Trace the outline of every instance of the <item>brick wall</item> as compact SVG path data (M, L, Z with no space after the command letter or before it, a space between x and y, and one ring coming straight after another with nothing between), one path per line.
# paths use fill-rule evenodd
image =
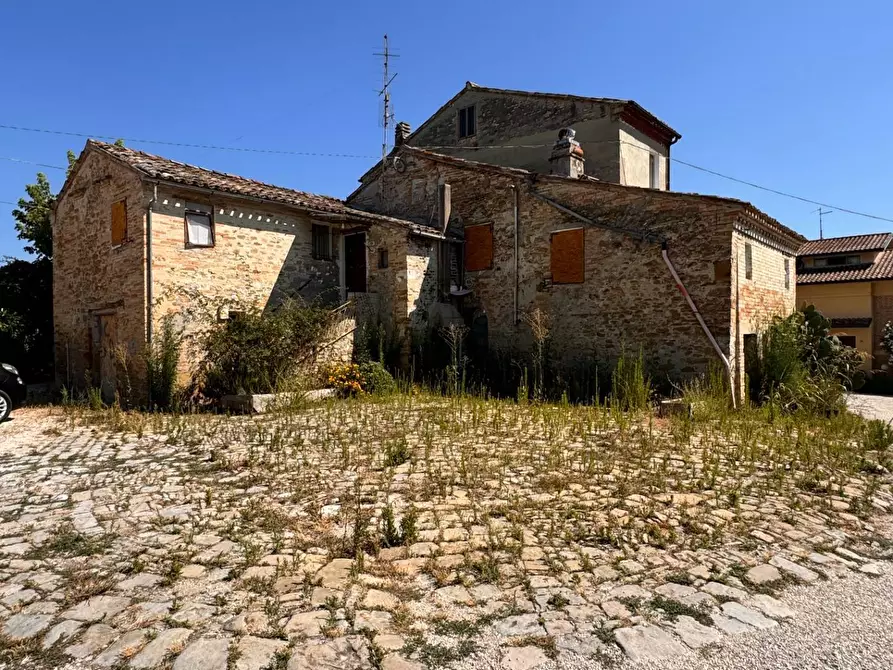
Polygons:
M53 272L54 290L53 299L56 377L58 384L80 389L87 383L99 384L101 350L100 322L123 348L123 358L134 362L133 383L138 385L143 376L139 365L145 334L144 218L146 205L139 180L133 172L93 152L82 159L55 210L53 231L54 253ZM111 205L122 200L126 202L127 235L123 244L112 247ZM115 370L123 382L124 370Z

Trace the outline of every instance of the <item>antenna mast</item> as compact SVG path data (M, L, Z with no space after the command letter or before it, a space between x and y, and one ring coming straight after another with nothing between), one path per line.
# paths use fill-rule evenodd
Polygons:
M823 216L828 214L833 213L833 210L824 210L820 207L819 209L812 211L819 214L819 240L823 239Z
M391 77L389 73L389 59L400 57L390 52L388 35L384 34L383 51L372 54L383 58L383 69L382 88L379 92L379 97L383 98L382 124L383 130L381 154L382 162L386 158L388 151L388 145L390 138L389 130L390 124L394 117L390 102L390 85L398 74L396 73Z

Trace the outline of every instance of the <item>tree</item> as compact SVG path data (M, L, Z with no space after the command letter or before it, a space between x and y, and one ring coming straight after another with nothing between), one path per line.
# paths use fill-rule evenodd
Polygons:
M25 186L27 197L19 199L18 206L12 213L18 238L26 242L24 249L37 257L33 260L6 258L0 266L0 353L5 361L17 366L29 381L38 381L52 377L53 365L52 277L52 233L51 214L56 197L52 192L46 175L38 172L36 182ZM74 168L77 156L69 150L66 178Z

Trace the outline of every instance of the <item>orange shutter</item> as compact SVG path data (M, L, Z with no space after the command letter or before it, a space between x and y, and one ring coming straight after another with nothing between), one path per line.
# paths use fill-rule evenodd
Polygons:
M126 201L122 200L114 203L112 206L112 245L120 245L125 241L127 234L126 209Z
M559 284L584 283L584 228L553 232L551 238L551 263L552 283Z
M464 231L465 237L465 271L471 271L485 270L492 267L493 253L493 230L491 224L466 227Z

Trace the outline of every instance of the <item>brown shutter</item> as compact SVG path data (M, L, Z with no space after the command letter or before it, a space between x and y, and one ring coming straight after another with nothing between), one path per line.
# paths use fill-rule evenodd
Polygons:
M471 271L485 270L492 268L493 252L493 231L492 224L487 224L466 227L464 231L465 237L465 271Z
M120 245L125 241L127 234L126 209L126 201L122 200L112 204L112 245Z
M580 229L567 230L551 233L551 263L552 283L557 284L584 283L584 229Z

